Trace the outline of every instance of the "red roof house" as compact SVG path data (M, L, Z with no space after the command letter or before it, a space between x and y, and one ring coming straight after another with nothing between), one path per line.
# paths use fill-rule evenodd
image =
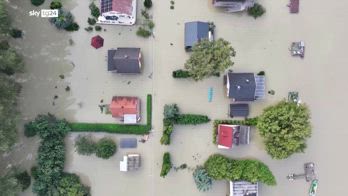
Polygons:
M92 37L91 41L91 45L95 48L97 49L103 46L104 40L101 36L97 35L97 36Z
M225 125L221 124L218 127L218 148L223 148L227 149L232 148L233 140L233 127L229 125Z
M109 109L112 115L112 117L117 118L121 118L121 120L125 120L123 119L127 116L136 116L137 121L141 120L140 119L140 99L136 97L115 96L114 96L110 105L109 104Z

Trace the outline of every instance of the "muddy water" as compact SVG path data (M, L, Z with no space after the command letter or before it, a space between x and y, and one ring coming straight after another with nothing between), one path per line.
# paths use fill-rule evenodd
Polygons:
M159 177L162 154L166 151L170 151L174 165L186 163L191 167L202 164L209 155L216 152L237 158L249 157L261 160L268 164L278 180L278 185L274 187L260 186L260 195L273 196L307 196L308 184L301 180L289 183L285 178L288 173L302 172L303 162L315 161L320 183L317 196L338 195L344 190L347 160L343 152L347 146L344 140L347 133L343 124L347 107L345 85L348 81L345 76L347 60L343 46L348 29L344 23L347 19L347 2L341 1L334 4L320 4L313 0L301 1L300 14L290 15L286 6L287 1L260 1L267 9L265 16L256 20L243 14L227 14L213 8L208 0L175 1L175 9L170 11L170 1L155 1L153 9L156 25L154 38L146 40L134 36L136 27L105 26L107 31L88 33L82 29L87 26L88 8L88 1L66 2L67 7L72 10L82 28L79 32L71 34L57 31L45 20L26 16L27 12L33 8L29 3L16 0L10 3L15 24L26 32L24 39L12 42L24 54L28 72L18 77L23 84L23 91L21 97L21 108L24 122L40 113L50 112L70 120L94 122L114 122L110 117L100 113L98 105L102 99L107 103L113 95L138 95L144 102L146 93L153 93L154 97L153 131L150 141L145 144L139 144L138 149L130 150L119 149L116 155L107 161L91 157L78 156L74 151L72 143L77 134L70 134L65 140L68 148L66 170L77 173L82 177L83 182L92 187L92 194L97 196L120 195L164 195L168 196L223 195L227 194L227 182L215 182L212 190L206 193L201 193L196 190L190 171L171 172L165 179ZM196 83L185 80L175 80L171 78L171 71L182 67L188 55L184 50L184 23L192 20L213 21L216 25L216 36L230 41L237 52L233 69L239 71L266 72L268 90L272 89L276 92L274 96L268 95L265 100L250 104L252 116L258 115L264 107L286 97L288 90L299 90L302 101L308 104L312 111L313 135L309 141L306 153L295 155L284 161L274 161L265 153L261 138L255 132L252 136L252 143L248 146L226 151L218 150L211 142L211 124L196 126L176 126L171 145L167 148L158 144L161 134L163 105L167 103L177 103L183 112L207 114L213 119L226 118L229 100L223 95L222 78L212 78ZM108 48L124 46L141 47L144 58L144 73L139 76L122 76L106 73L105 55ZM28 168L32 165L31 152L34 158L38 139L25 139L21 134L20 143L13 153L2 159L2 168L11 163L19 163ZM119 162L126 152L140 152L143 158L143 167L137 173L119 173ZM290 41L304 40L307 44L305 59L290 57L288 50ZM97 51L89 46L90 38L98 33L105 38L105 46ZM95 139L105 136L112 137L117 143L121 137L133 137L116 135L94 134ZM214 89L213 101L209 104L207 96L210 86ZM68 84L71 88L70 93L64 90ZM74 45L69 45L69 39L73 39ZM58 78L62 73L65 79ZM57 94L59 99L52 99ZM25 195L31 195L29 190Z

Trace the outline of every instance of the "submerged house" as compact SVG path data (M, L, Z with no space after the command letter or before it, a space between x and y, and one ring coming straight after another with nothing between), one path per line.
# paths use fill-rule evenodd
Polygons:
M246 118L249 114L249 105L245 103L240 103L238 104L230 104L229 111L229 115L231 118L236 117L242 117Z
M213 0L213 6L216 7L221 8L225 8L227 12L236 12L243 11L249 8L254 6L255 2L255 0Z
M226 86L227 93L227 97L231 98L233 102L234 101L255 101L253 100L263 99L265 96L265 79L264 75L256 75L252 73L239 73L229 72L228 74L224 76L224 83Z
M258 183L252 183L245 181L230 181L229 184L230 192L230 196L258 196Z
M108 50L108 66L108 71L125 74L136 74L141 73L141 66L142 68L141 60L142 56L141 55L140 48L118 48L114 49Z
M190 51L195 44L204 39L209 39L211 42L214 38L213 37L213 31L210 27L210 24L207 22L193 21L195 22L189 22L185 23L185 49L186 51Z
M137 4L136 0L100 0L100 15L98 19L97 23L102 24L109 24L128 25L134 25L136 21L136 4Z
M140 121L140 99L136 97L135 97L114 96L112 99L110 106L109 104L109 109L112 115L112 117L117 118L124 122L126 124L134 124Z
M234 147L232 146L245 145L250 143L250 128L249 126L237 125L219 124L218 127L217 141L219 150L220 149L230 149Z

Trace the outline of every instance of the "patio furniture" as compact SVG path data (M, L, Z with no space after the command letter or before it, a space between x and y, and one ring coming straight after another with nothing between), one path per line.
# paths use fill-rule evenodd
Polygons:
M298 41L300 42L292 42L290 50L291 51L291 55L294 56L300 56L302 58L304 57L305 51L305 43L302 41Z

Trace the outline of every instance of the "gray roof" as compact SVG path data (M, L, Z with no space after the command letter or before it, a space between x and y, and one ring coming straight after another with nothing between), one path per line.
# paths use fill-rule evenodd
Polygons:
M229 92L229 98L233 98L235 102L236 101L254 101L255 99L255 90L256 88L255 77L253 73L236 73L230 72L229 74L228 72Z
M247 117L249 114L249 105L247 104L230 104L230 117Z
M140 48L116 48L118 49L114 49L108 50L108 71L115 71L118 73L140 73L141 71L139 59L140 52Z
M120 143L120 148L136 148L137 146L137 139L135 138L121 138Z
M245 126L241 125L234 129L233 130L233 143L236 145L242 145L249 144L250 142L250 128L249 126Z
M245 181L234 181L233 184L233 188L232 195L230 196L258 196L258 183L252 183Z
M201 40L204 39L208 39L209 37L209 23L205 22L196 21L194 22L189 22L185 23L185 49L189 49L192 47Z

